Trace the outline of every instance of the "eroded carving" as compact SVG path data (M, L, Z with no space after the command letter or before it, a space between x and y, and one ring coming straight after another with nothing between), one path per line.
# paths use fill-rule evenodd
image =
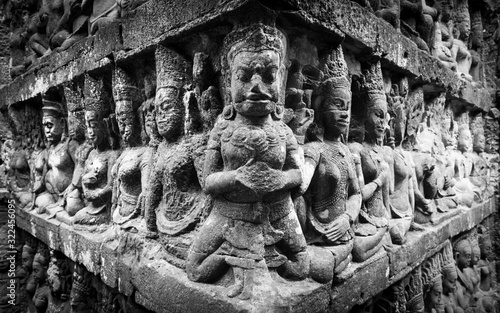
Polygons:
M477 299L475 295L476 290L473 281L474 275L473 271L469 268L472 258L472 247L468 238L461 238L454 244L453 249L457 270L458 280L456 295L458 306L465 310L471 306L477 306Z
M428 5L425 0L400 0L401 29L404 34L415 42L420 49L429 52L430 39L432 36L434 28L434 22L438 15L438 11L433 7Z
M81 180L82 188L85 201L85 207L76 213L71 219L73 224L93 225L100 224L109 221L113 188L112 169L119 155L116 138L117 132L117 126L114 116L109 116L109 104L107 99L104 95L99 82L94 82L88 78L88 83L94 85L88 89L92 91L85 99L85 119L87 130L87 137L88 141L93 147L86 160L84 169Z
M458 309L457 290L457 278L458 280L457 269L453 258L453 254L451 244L447 244L443 250L442 255L442 276L443 294L443 298L442 298L445 311L452 312L460 312L460 309Z
M387 103L382 83L382 75L379 62L365 74L365 87L368 93L367 116L364 126L365 132L365 139L359 152L362 174L361 192L363 201L359 217L359 222L355 232L356 236L354 242L353 256L355 260L360 261L366 260L380 249L383 243L384 236L389 227L389 188L390 168L394 163L390 158L391 152L389 147L382 146L386 128Z
M442 280L441 268L442 264L442 255L439 253L432 257L425 261L425 262L422 266L422 281L425 307L424 308L424 312L432 313L443 312L444 310L444 304L442 300L443 289Z
M92 306L89 298L91 295L92 274L88 272L84 266L78 263L74 263L73 274L73 278L71 291L70 298L70 304L73 311L78 312L85 312L90 311Z
M62 197L58 204L58 206L50 210L51 215L56 217L60 221L70 224L70 218L73 216L85 206L84 201L81 180L85 162L92 148L85 140L85 133L86 131L83 111L77 112L70 112L68 118L69 135L70 139L75 144L75 167L72 178L71 183L64 192Z
M401 244L406 241L405 237L411 226L413 221L416 203L419 202L420 206L425 214L431 214L433 210L429 201L424 198L417 186L417 180L415 170L416 166L411 153L403 149L403 140L405 139L406 121L407 115L405 111L404 104L402 96L393 96L389 108L391 119L389 122L389 128L393 130L394 144L392 157L393 161L392 175L394 178L393 186L390 186L389 192L390 210L392 218L390 222L390 232L393 243ZM398 93L399 89L398 85L392 85L393 93Z
M10 157L9 171L8 175L9 179L9 189L13 194L18 203L19 207L23 208L32 202L31 185L31 172L29 162L29 153L27 140L28 136L24 132L24 120L22 120L21 112L16 112L10 115L13 119L15 128L16 138L14 149Z
M50 291L49 303L47 307L46 313L71 313L70 297L72 281L72 274L70 268L71 266L63 254L57 251L52 251L50 263L47 270L47 281Z
M27 243L23 246L22 253L22 262L21 271L23 272L20 276L19 288L20 296L19 294L20 301L24 305L21 307L27 311L27 312L31 312L35 310L33 299L34 294L36 289L37 280L33 272L33 265L36 252L36 247L32 247L33 243L32 241L31 245Z
M45 313L49 305L50 292L50 288L47 282L47 278L48 276L47 271L49 266L49 262L50 258L48 248L39 245L38 251L34 258L33 265L33 273L36 280L36 289L33 296L33 303L35 307L36 312Z
M43 180L39 190L41 193L37 194L35 202L36 212L39 214L50 213L53 208L57 206L62 194L71 183L72 178L75 165L75 154L76 144L67 137L67 123L61 102L44 99L43 114L43 124L45 136L48 143L46 155L46 160L43 166L45 168L42 172ZM35 163L42 162L39 158ZM34 167L38 167L37 163Z
M343 136L346 132L349 124L351 96L350 91L350 84L342 50L340 46L325 57L324 72L325 78L321 86L323 100L317 109L318 122L324 130L324 141L315 141L304 144L305 163L304 168L304 181L301 188L308 190L304 196L308 200L306 236L311 256L311 276L318 281L328 281L332 279L334 273L339 273L346 268L352 258L351 254L354 239L353 224L357 218L361 205L361 196L358 178L356 170L359 165L359 159L355 160L348 148L342 141Z
M201 159L206 141L202 135L194 135L190 137L180 137L184 132L184 115L186 108L183 99L185 92L185 86L188 82L189 67L187 61L181 56L172 50L159 46L156 51L157 73L157 83L156 96L152 104L154 116L158 132L162 139L153 157L154 162L151 169L150 192L147 202L147 224L149 232L149 236L154 237L161 233L171 236L176 236L191 230L199 219L202 212L208 209L209 202L207 198L201 191L200 176L201 178ZM188 247L184 241L173 238L172 242L185 256Z
M151 157L151 149L147 146L141 146L147 142L147 135L140 125L140 121L138 117L141 113L137 110L137 106L142 102L143 96L139 89L132 85L131 79L124 70L117 68L114 74L114 98L116 106L115 112L124 150L121 153L112 170L113 188L113 196L111 212L113 222L123 227L135 228L145 230L145 224L143 219L138 219L132 222L135 218L144 216L145 209L146 193L150 169Z
M442 64L453 71L457 71L457 63L456 59L452 54L450 50L453 44L453 40L447 25L438 19L434 27L434 44L432 52L432 55L439 59Z
M470 25L470 17L468 7L468 1L461 0L456 2L456 12L453 26L451 26L453 38L453 43L451 50L452 55L457 63L457 73L461 79L472 82L474 78L469 74L472 64L472 56L467 45L469 39L471 26Z
M309 268L309 257L306 251L306 243L291 201L290 188L297 186L302 182L298 161L297 142L292 132L278 117L283 109L279 102L284 100L284 83L286 48L283 34L275 28L256 23L248 28L238 29L227 35L224 46L225 50L227 89L231 102L226 104L224 112L215 125L209 140L205 164L205 190L216 198L212 212L198 232L188 254L187 265L188 278L195 281L209 281L221 275L221 271L228 265L232 267L236 283L228 290L228 296L249 299L252 295L255 268L277 268L280 275L302 279L307 276ZM279 246L287 256L275 250Z

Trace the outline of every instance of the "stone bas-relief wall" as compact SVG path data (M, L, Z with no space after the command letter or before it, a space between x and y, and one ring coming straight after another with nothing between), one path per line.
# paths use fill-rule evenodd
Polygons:
M11 40L11 74L14 80L0 89L0 109L4 111L11 129L2 136L2 158L6 172L2 196L16 207L16 247L7 246L9 223L3 225L0 305L5 312L243 312L493 312L498 308L496 263L498 175L498 112L492 97L489 57L482 58L481 23L489 23L495 8L485 3L480 8L465 1L426 3L356 3L343 0L308 3L285 1L269 6L253 1L232 1L216 4L201 2L176 5L152 0L128 4L64 3L59 11L51 4L9 3ZM15 259L16 306L10 305L8 293L10 259ZM22 19L19 5L27 7Z

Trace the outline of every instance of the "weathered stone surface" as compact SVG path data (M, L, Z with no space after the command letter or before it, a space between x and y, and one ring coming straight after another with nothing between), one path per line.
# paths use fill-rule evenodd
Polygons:
M118 21L114 21L113 23L107 24L103 27L98 30L93 39L93 52L95 60L100 60L106 57L110 57L113 52L122 50L123 48L122 44L121 23Z
M331 312L347 312L356 304L362 304L389 286L389 258L385 252L380 251L374 256L368 260L362 263L352 263L338 278L338 283L332 289L330 308ZM366 283L359 284L359 280ZM375 283L368 283L370 282L377 282Z
M10 79L9 78L9 58L7 57L0 57L0 86L8 84Z
M113 288L117 287L118 283L118 277L117 266L119 262L117 255L117 251L119 243L118 241L111 241L101 246L102 248L100 255L101 273L101 277L104 283Z
M74 261L81 263L91 272L100 276L103 281L111 287L117 287L119 291L127 295L132 295L135 290L137 302L147 308L159 312L198 312L202 308L210 307L223 309L229 312L238 312L258 306L261 313L274 306L276 310L288 312L323 312L328 305L328 288L311 281L305 281L292 288L282 283L280 288L280 299L270 298L265 296L257 297L256 303L247 303L237 300L228 302L224 294L219 291L226 288L222 286L212 286L193 283L188 280L184 271L173 266L166 261L156 259L162 248L156 242L139 240L143 243L139 246L130 243L140 238L131 234L128 239L121 238L121 242L113 239L114 235L108 231L98 234L93 233L89 238L89 232L70 230L68 225L52 220L46 221L38 216L27 213L18 217L18 226L35 235L53 248L60 250ZM52 238L59 237L64 238L64 244L60 247L55 245L57 241ZM44 226L39 227L28 219L36 221ZM60 229L56 234L51 230ZM202 297L210 302L202 302ZM131 245L136 249L131 251ZM165 287L169 290L167 294Z
M122 238L118 241L111 230L95 234L71 229L66 225L52 219L48 221L36 215L21 211L17 218L17 226L34 235L53 248L60 250L74 261L80 262L96 275L100 275L104 282L112 287L116 287L127 296L135 290L136 302L149 309L158 312L199 312L201 308L211 307L230 312L238 312L260 307L265 313L264 305L273 306L278 312L322 312L328 310L335 312L347 312L355 305L360 305L409 273L424 260L443 248L448 239L471 229L496 211L496 201L492 200L468 209L460 209L461 213L440 224L425 226L425 230L418 232L411 232L407 243L401 246L396 246L390 251L380 251L373 257L362 263L352 263L339 275L335 278L332 289L307 280L296 284L294 288L284 285L280 288L282 300L270 301L259 298L253 304L238 300L228 300L222 291L225 286L198 284L188 280L184 271L159 258L162 248L158 243L148 240L144 241L133 251L127 246L140 239L135 235L129 234L129 240Z
M229 0L211 1L205 0L199 1L191 0L186 2L153 0L148 2L127 16L123 21L123 44L125 49L135 49L139 47L145 47L168 37L177 36L186 31L189 31L204 24L211 23L223 13L232 11L250 1L247 0ZM152 24L151 21L157 21Z
M134 286L144 286L136 294L137 302L157 312L199 312L208 308L216 312L243 312L247 311L260 312L276 311L281 312L324 312L328 304L328 290L324 286L319 288L308 282L299 283L300 295L295 293L296 291L288 289L283 285L280 291L281 295L273 295L273 297L263 294L250 302L238 300L228 300L221 296L224 287L215 285L203 286L189 281L181 270L173 267L165 262L153 261L142 265L134 271ZM164 277L164 279L144 280L148 277ZM158 297L162 297L163 301L157 301ZM172 292L165 293L165 289ZM286 300L282 297L286 294Z

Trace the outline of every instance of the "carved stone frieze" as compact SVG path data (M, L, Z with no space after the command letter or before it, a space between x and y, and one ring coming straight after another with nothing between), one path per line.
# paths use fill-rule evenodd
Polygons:
M497 304L495 240L499 174L499 112L492 101L490 49L484 42L491 39L494 7L465 0L325 1L308 2L289 0L274 2L231 0L216 3L144 1L42 1L38 3L4 1L0 22L11 26L10 70L14 81L0 88L0 112L10 130L0 136L0 169L5 169L5 184L0 183L0 228L8 235L8 207L15 207L19 244L8 250L9 237L0 233L0 286L9 285L9 256L17 255L14 278L21 312L196 312L209 308L214 311L289 312L492 312ZM0 308L10 303L1 291Z

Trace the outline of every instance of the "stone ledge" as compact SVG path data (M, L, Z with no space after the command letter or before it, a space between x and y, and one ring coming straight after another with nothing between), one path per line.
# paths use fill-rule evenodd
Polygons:
M274 288L269 288L264 280L256 283L257 290L261 289L260 295L249 301L227 298L225 285L231 284L228 274L216 284L195 283L188 280L185 272L166 261L165 251L159 242L146 239L135 234L123 232L107 224L94 232L72 229L72 227L52 219L48 220L35 213L19 210L17 217L17 226L36 237L53 249L59 250L72 260L82 264L92 273L99 276L105 284L120 291L127 296L135 295L135 301L146 308L158 312L200 312L209 307L219 312L266 312L270 310L274 312L325 312L330 302L330 287L308 280L291 284L274 274Z
M170 265L165 261L152 261L136 269L133 278L133 285L144 287L136 291L136 302L156 312L205 312L209 307L211 312L320 312L325 312L330 301L329 288L325 285L321 286L308 280L293 283L293 288L282 279L275 277L275 286L271 289L258 283L254 288L259 290L250 301L227 298L226 293L226 288L221 286L195 283L189 281L183 271ZM169 292L165 292L167 288Z
M426 259L442 249L449 239L461 233L472 229L497 210L495 197L480 204L476 204L471 208L458 208L460 214L456 215L452 212L439 214L450 217L438 225L425 225L425 230L421 232L411 231L407 234L408 241L403 246L393 246L392 251L380 252L363 263L352 263L337 278L337 284L332 287L332 301L331 306L332 312L348 312L354 305L360 305L403 278L419 265ZM363 284L358 283L363 280Z
M252 0L186 0L181 2L177 1L151 0L146 3L127 15L122 21L123 35L123 44L124 50L139 50L156 44L169 38L182 35L192 31L196 28L213 22L224 14L234 11Z
M200 28L223 23L222 18L231 12L239 10L247 4L256 2L256 0L199 1L193 0L180 4L169 1L153 0L146 3L122 19L122 32L116 23L98 32L94 37L90 37L76 44L66 51L55 53L44 60L44 64L19 77L9 84L0 89L0 109L16 103L30 99L87 72L97 71L105 68L115 60L139 57L143 51L152 49L158 43L175 40ZM462 102L465 107L488 111L492 104L490 90L476 87L469 83L458 79L456 74L442 65L438 60L417 48L415 44L387 23L356 3L348 0L331 0L310 1L282 0L273 9L282 9L283 14L299 20L305 25L312 24L333 36L345 37L344 44L348 50L368 58L374 53L381 55L383 67L402 73L418 80L420 84L433 86L447 91L448 98Z
M439 251L449 239L476 226L496 210L495 197L471 208L458 208L459 214L453 212L443 213L445 221L437 225L426 225L423 232L410 232L406 243L401 246L395 246L389 251L381 251L364 263L352 263L337 278L332 288L307 280L287 285L283 279L274 278L281 295L265 303L266 309L262 308L263 303L226 298L223 282L214 285L195 283L188 280L184 271L173 266L165 260L165 251L159 242L145 239L135 234L120 231L111 226L105 225L94 231L76 230L69 226L52 219L48 220L35 213L19 210L17 218L17 226L40 239L51 248L59 250L72 260L81 263L90 271L99 276L109 287L117 287L119 291L130 297L135 291L136 302L149 309L159 312L197 312L204 307L213 307L226 312L238 312L248 310L259 312L268 310L271 304L274 311L285 312L321 312L326 310L328 306L335 312L346 312L356 305L360 305L404 277L427 258ZM198 299L196 303L189 301L193 296ZM254 311L261 306L261 310ZM168 288L169 292L163 292Z

